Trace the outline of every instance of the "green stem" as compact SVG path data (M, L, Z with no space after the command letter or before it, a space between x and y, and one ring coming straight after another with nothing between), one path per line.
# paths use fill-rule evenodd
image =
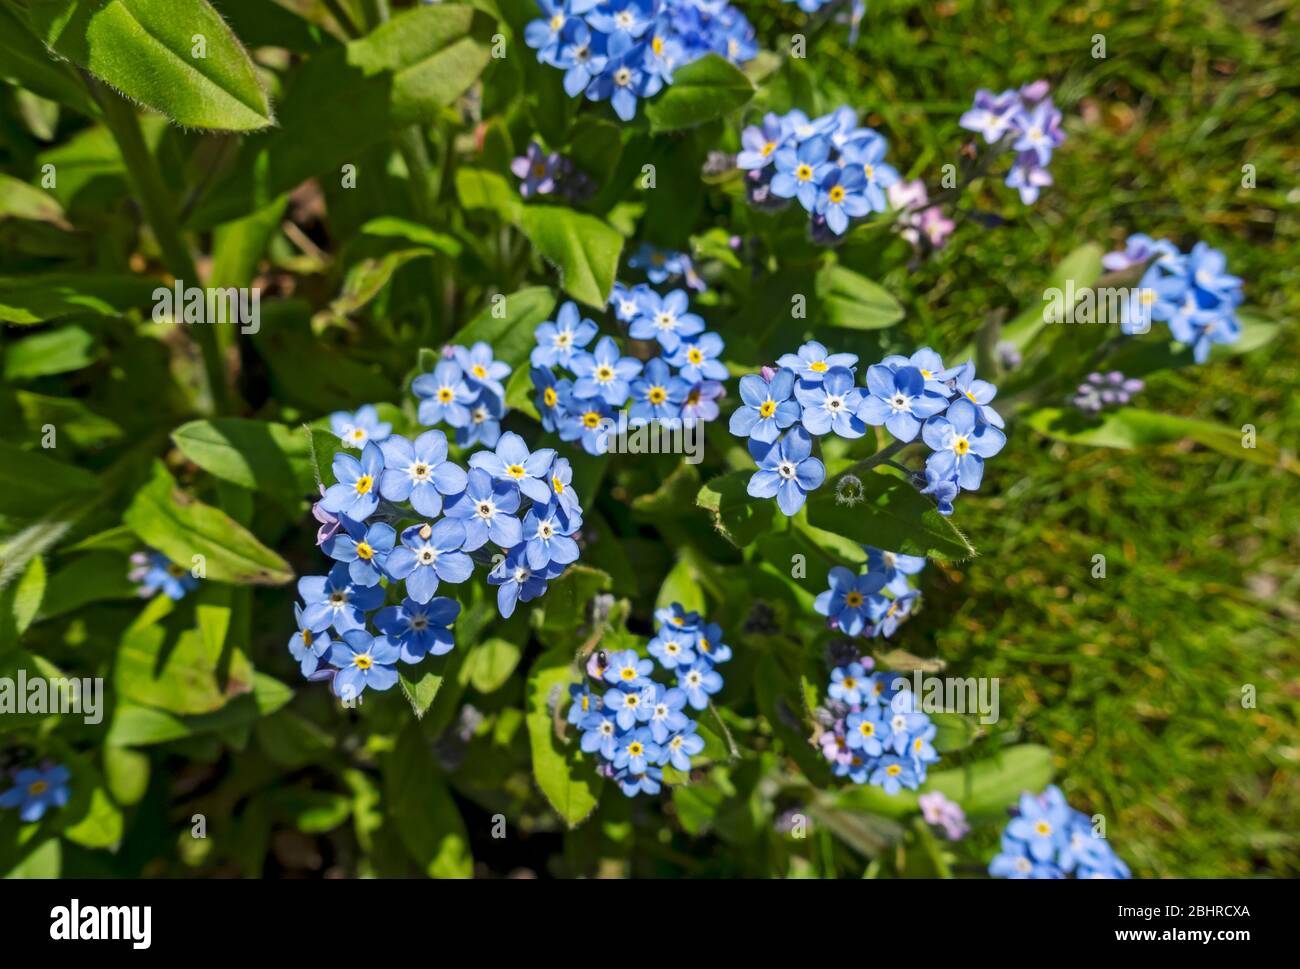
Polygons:
M420 222L426 224L430 223L430 203L431 167L422 132L418 126L412 125L397 134L397 146L408 171L408 178L412 201L413 212Z
M896 441L874 454L857 462L835 476L829 484L833 487L846 476L854 475L883 463L893 463L888 461L905 447L908 442Z
M201 281L195 263L176 216L177 206L145 141L134 107L113 91L90 80L91 91L102 108L105 122L116 142L123 160L126 176L133 189L145 219L156 239L168 269L178 279L197 286ZM213 407L218 414L229 410L230 397L216 333L211 324L199 324L190 329L200 347Z

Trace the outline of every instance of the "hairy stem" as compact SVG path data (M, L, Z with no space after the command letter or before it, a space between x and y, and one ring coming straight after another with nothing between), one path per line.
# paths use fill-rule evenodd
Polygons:
M145 141L134 107L115 92L88 78L91 92L101 106L106 124L114 137L124 162L125 171L146 221L153 233L168 269L178 279L197 286L200 282L198 271L176 215L177 206ZM214 411L224 413L230 408L230 396L216 332L211 325L199 324L189 329L200 348Z

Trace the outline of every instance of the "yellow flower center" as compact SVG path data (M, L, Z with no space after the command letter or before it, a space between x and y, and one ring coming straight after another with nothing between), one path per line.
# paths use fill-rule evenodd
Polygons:
M565 490L565 485L557 476L553 476L552 481L553 489L558 494L563 494Z
M863 603L863 597L861 593L856 591L846 594L846 605L852 608L859 608Z
M762 418L769 418L774 414L776 407L776 403L770 399L763 402L759 408L759 413Z
M864 720L860 725L859 730L861 735L865 737L872 737L874 734L874 724L869 721Z
M776 143L770 141L765 143L761 151L762 157L768 157L776 149Z
M640 742L634 741L628 745L628 752L630 756L637 757L641 756L645 750L643 746Z
M373 480L371 476L367 475L361 475L354 484L355 490L358 495L364 495L370 492L373 485Z
M634 681L637 677L637 670L633 667L624 667L620 672L621 678L626 681Z
M454 394L452 389L448 387L441 387L438 392L438 400L443 403L448 403L453 400Z
M356 654L353 661L356 668L363 670L367 670L373 666L373 660L371 656L367 654Z
M1041 820L1035 824L1035 832L1039 835L1045 837L1050 836L1052 832L1052 826L1046 820Z
M953 449L958 456L963 456L969 452L970 448L969 441L964 437L957 437L954 442Z
M822 360L817 360L809 364L809 369L818 373L823 373L828 370L828 366L826 362Z
M564 25L565 21L565 17L563 13L557 11L552 17L550 21L550 26L552 31L559 31Z
M309 629L302 629L301 634L305 646L310 647L313 641L313 632Z
M481 379L487 376L486 368L480 364L476 364L472 366L471 371L475 377Z
M656 55L662 55L664 47L663 41L661 37L655 36L652 41L651 44L653 51Z
M896 764L892 764L885 768L887 774L892 777L898 776L902 770L901 766Z
M806 164L800 164L795 171L795 177L800 181L807 181L812 178L813 172L812 167Z
M598 382L608 382L614 378L614 372L613 368L607 365L601 365L596 368L595 376Z
M522 479L526 474L524 467L518 464L513 464L507 467L506 471L509 476L515 479Z
M709 640L700 637L698 644L703 652L708 653L712 651L712 646Z
M656 405L662 404L666 399L666 391L663 387L655 386L650 389L646 397L650 403Z
M49 786L45 781L38 780L31 783L28 788L28 794L31 796L38 796L42 794L47 790Z
M866 178L869 179L873 178L874 174L874 167L870 164L863 164L863 171Z
M843 200L845 196L845 189L840 185L834 185L829 191L828 195L832 204L840 204Z
M368 561L372 559L374 555L374 549L366 542L363 541L356 544L356 550L357 554L360 559Z
M599 426L601 418L600 412L590 411L583 415L582 421L584 426L589 429L594 429Z
M555 407L558 401L558 396L554 388L547 386L543 392L543 398L544 404L548 407Z
M539 179L545 175L547 170L545 164L539 161L540 162L535 163L532 169L533 176Z

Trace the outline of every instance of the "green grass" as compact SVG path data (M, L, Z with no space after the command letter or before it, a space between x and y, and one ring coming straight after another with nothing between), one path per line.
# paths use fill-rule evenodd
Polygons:
M1061 785L1076 807L1107 816L1108 835L1139 877L1300 875L1300 738L1300 639L1300 522L1296 478L1194 448L1165 447L1152 454L1088 449L1052 443L1018 425L980 495L959 508L960 523L985 554L931 578L928 610L906 633L905 647L933 650L963 674L1001 677L1002 730L1048 744L1056 754ZM856 50L847 51L843 27L829 27L812 47L809 68L829 76L891 139L891 159L932 186L964 134L955 123L977 86L999 89L1045 76L1053 80L1070 138L1051 165L1057 184L1032 211L1019 207L995 178L962 201L1008 216L1008 224L983 234L967 224L950 250L917 272L888 280L910 309L904 335L940 347L962 343L989 311L1037 302L1049 266L1083 240L1116 246L1130 230L1168 236L1186 247L1199 238L1224 249L1251 302L1289 325L1269 348L1230 363L1161 375L1140 401L1151 408L1256 427L1260 437L1294 452L1300 439L1299 269L1300 14L1286 3L872 3ZM1108 58L1090 57L1093 34L1105 34ZM1242 165L1255 165L1257 188L1242 188ZM1106 555L1106 579L1091 578L1095 554ZM1255 709L1242 708L1244 686L1257 690Z

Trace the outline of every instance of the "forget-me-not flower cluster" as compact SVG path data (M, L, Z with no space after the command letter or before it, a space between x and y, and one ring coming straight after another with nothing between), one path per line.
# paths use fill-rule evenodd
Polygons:
M571 202L580 202L590 197L596 187L590 177L575 167L571 159L556 152L547 153L537 142L530 142L524 154L513 158L510 171L520 180L519 191L524 198L555 194Z
M456 430L456 443L462 447L478 444L490 448L495 447L501 435L500 422L508 411L505 401L505 385L513 372L509 364L495 360L492 346L480 340L470 347L450 346L443 349L440 360L431 372L419 375L412 381L412 390L419 400L418 417L420 424L431 427L444 423Z
M912 586L910 577L919 574L926 564L925 557L908 555L865 546L868 556L867 570L857 574L842 566L831 568L829 576L829 588L817 596L814 602L815 612L827 617L830 628L839 630L849 636L890 637L913 612L920 597L920 591Z
M987 144L1008 148L1017 154L1004 184L1018 190L1022 202L1028 206L1036 201L1042 188L1051 185L1053 181L1048 169L1053 153L1066 139L1061 126L1062 115L1050 98L1050 87L1044 79L1016 89L1009 89L997 94L985 89L978 89L971 109L962 114L959 123L961 127L982 135Z
M916 695L908 688L896 688L907 681L893 673L871 672L875 662L868 657L832 668L823 717L829 724L816 740L836 777L847 777L855 784L873 784L891 795L904 788L915 790L926 780L928 768L940 759L932 743L937 729L927 715L916 708Z
M1069 806L1058 787L1050 785L1039 796L1026 792L1021 795L1016 816L1009 821L1001 836L1001 852L990 862L989 873L995 877L1022 879L1059 879L1069 877L1084 879L1128 879L1132 876L1127 866L1114 851L1107 840L1096 832L1087 816Z
M670 766L683 773L690 770L692 760L706 745L689 713L707 710L711 697L723 687L723 678L714 667L732 658L720 627L677 603L656 612L657 631L648 648L652 661L633 649L593 654L586 670L591 681L571 686L567 721L581 731L580 744L582 751L600 756L599 772L614 781L626 796L660 793L664 768ZM656 664L676 680L670 688L652 678Z
M643 242L629 258L627 263L630 267L644 272L651 284L658 286L680 277L687 287L698 292L707 292L708 286L697 273L690 255L683 252L663 249L652 244Z
M975 378L974 363L947 369L938 354L926 347L907 357L891 355L867 369L865 387L856 385L857 355L829 352L825 346L813 340L776 361L779 369L765 367L760 374L747 375L740 380L741 404L730 417L730 433L749 439L749 449L759 468L748 483L748 494L760 498L775 497L783 514L794 515L825 478L825 467L813 453L813 439L831 433L850 440L863 436L867 426L884 426L897 441L906 444L919 439L931 448L924 472L913 475L923 493L933 496L941 513L947 515L959 490L977 490L982 479L984 458L994 456L1005 444L1002 419L990 405L997 391L992 384Z
M1106 254L1102 265L1113 271L1141 265L1146 267L1140 282L1123 308L1121 330L1129 335L1147 332L1153 319L1167 324L1174 340L1190 347L1197 363L1205 362L1213 345L1234 343L1242 330L1236 311L1243 301L1242 279L1228 273L1224 254L1202 242L1197 242L1190 252L1181 252L1168 240L1156 240L1144 234L1133 234L1126 241L1125 250Z
M302 576L289 650L306 678L330 680L335 694L346 700L357 700L366 690L386 691L399 682L398 666L449 653L455 645L451 628L462 606L445 592L469 579L477 564L489 565L487 583L497 587L498 612L508 619L518 604L542 596L550 582L578 559L583 510L572 484L572 466L550 448L531 449L519 434L473 423L472 411L489 399L496 415L504 412L504 382L511 368L494 359L491 348L482 342L471 348L451 347L432 373L416 378L412 388L420 399L420 421L426 425L445 421L464 433L465 442L488 444L468 456L468 468L451 459L446 434L435 428L411 438L387 432L379 443L371 437L358 456L344 450L334 454L333 479L312 510L319 523L318 545L334 563L326 574Z
M644 283L629 289L616 283L610 301L618 320L626 322L630 338L656 344L660 354L646 361L624 354L612 336L598 336L597 323L582 316L574 302L563 303L555 318L537 326L530 372L537 396L535 402L543 427L567 442L578 442L589 455L605 454L623 408L628 406L627 425L715 420L727 370L720 357L725 345L719 335L705 331L703 318L691 312L687 292L681 288L662 296Z
M873 129L859 125L856 111L846 106L812 120L799 109L780 116L769 112L760 124L745 128L741 136L742 148L735 162L745 173L747 199L758 208L778 209L794 198L810 214L812 238L826 243L843 235L853 221L888 209L888 189L899 180L899 173L884 160L889 146L885 138Z
M537 52L538 61L564 71L563 87L571 99L584 95L590 101L609 101L618 118L629 122L635 117L639 100L653 97L673 81L675 70L709 53L716 53L734 64L742 64L757 55L755 31L741 11L723 0L536 0L542 16L526 25L524 36L526 44Z

